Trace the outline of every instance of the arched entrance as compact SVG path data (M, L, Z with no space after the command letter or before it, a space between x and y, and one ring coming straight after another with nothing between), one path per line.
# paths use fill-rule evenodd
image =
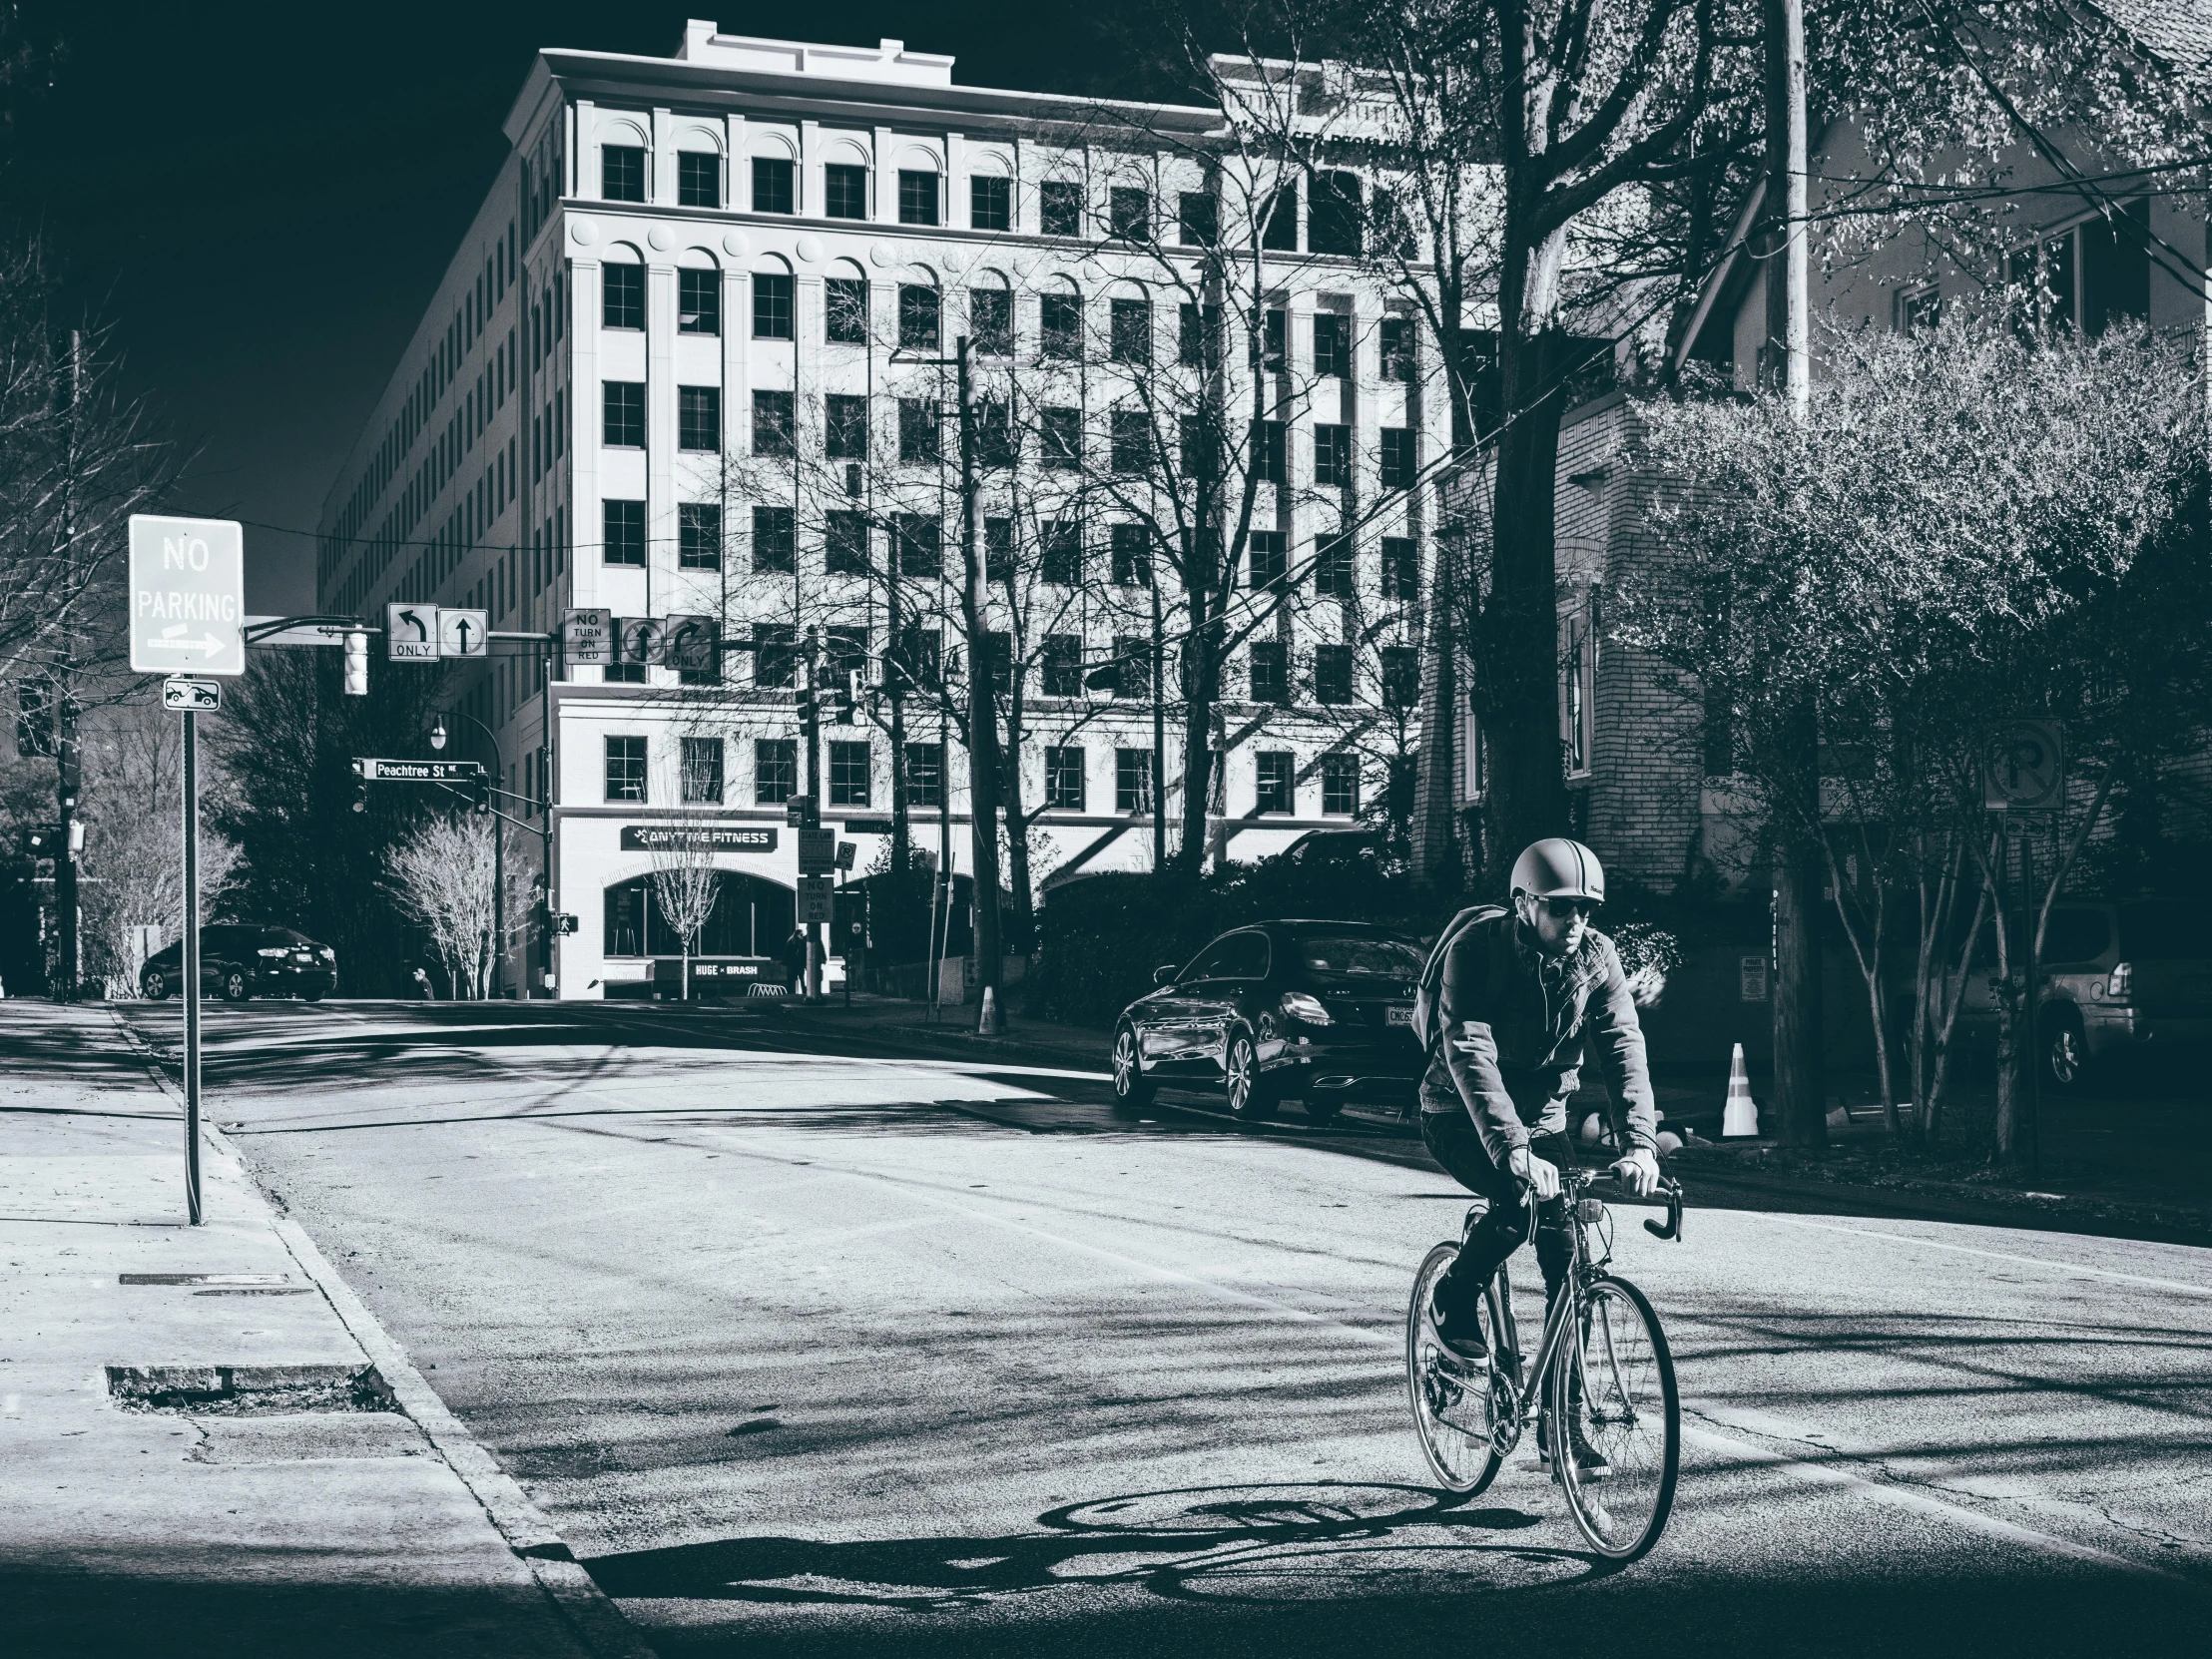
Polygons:
M715 905L692 954L707 957L773 957L795 928L796 902L792 888L743 872L719 871ZM662 917L649 874L604 888L604 956L610 959L666 957L682 958L684 942Z

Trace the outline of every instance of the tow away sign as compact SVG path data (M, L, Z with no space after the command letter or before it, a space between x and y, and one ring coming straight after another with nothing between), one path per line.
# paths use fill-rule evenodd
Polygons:
M245 673L243 585L243 530L239 522L132 515L130 522L130 664L136 672L233 676Z

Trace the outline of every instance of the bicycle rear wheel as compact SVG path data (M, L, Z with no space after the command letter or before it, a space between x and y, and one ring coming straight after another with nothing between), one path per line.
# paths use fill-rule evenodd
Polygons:
M1591 1283L1581 1302L1578 1329L1562 1347L1549 1376L1550 1425L1569 1424L1567 1455L1554 1439L1554 1461L1575 1524L1594 1549L1613 1560L1636 1560L1656 1543L1669 1516L1679 1474L1680 1408L1671 1353L1649 1301L1629 1282L1604 1275ZM1572 1443L1578 1437L1602 1456L1607 1468L1586 1470Z
M1459 1245L1448 1241L1435 1246L1422 1261L1413 1285L1406 1323L1406 1378L1409 1407L1425 1461L1437 1483L1457 1495L1473 1495L1488 1487L1503 1459L1496 1442L1496 1403L1487 1367L1472 1371L1439 1342L1427 1312L1436 1282L1458 1257ZM1483 1301L1483 1328L1493 1355L1501 1351L1494 1289Z

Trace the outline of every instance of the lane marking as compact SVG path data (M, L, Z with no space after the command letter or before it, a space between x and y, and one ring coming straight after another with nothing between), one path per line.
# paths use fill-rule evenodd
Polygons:
M2070 1263L1974 1248L1905 1235L1804 1220L1800 1217L1772 1212L1753 1212L1767 1220L1801 1228L1959 1254L2085 1276L2165 1290L2191 1296L2212 1298L2212 1287L2131 1274Z

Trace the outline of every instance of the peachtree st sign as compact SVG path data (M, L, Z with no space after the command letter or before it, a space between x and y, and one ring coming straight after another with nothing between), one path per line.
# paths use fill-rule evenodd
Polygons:
M620 832L620 849L626 851L654 851L683 847L714 852L747 853L773 852L779 843L777 829L732 826L624 825Z

